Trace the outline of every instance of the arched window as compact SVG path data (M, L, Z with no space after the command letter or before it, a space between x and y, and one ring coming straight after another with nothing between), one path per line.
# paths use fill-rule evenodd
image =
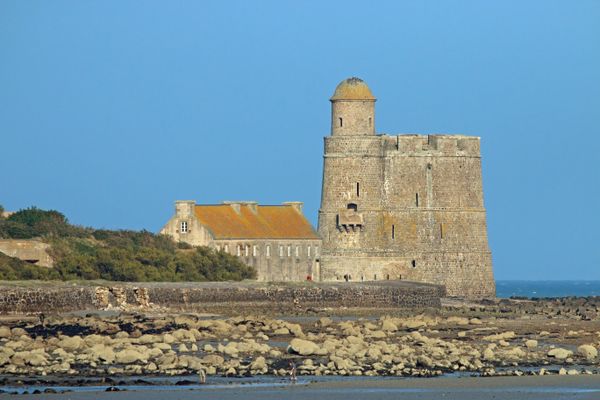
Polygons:
M356 212L357 212L358 209L357 204L353 203L349 203L348 205L347 203L347 208L348 210L352 210Z

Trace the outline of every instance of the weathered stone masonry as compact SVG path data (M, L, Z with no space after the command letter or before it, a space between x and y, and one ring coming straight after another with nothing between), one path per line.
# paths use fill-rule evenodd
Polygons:
M483 197L479 138L460 135L375 135L375 99L366 84L357 78L352 78L341 83L332 98L332 135L325 138L323 185L318 231L323 241L321 261L321 276L323 280L359 280L404 279L445 285L449 295L475 297L496 295L492 269L491 254L488 246L486 220Z
M393 282L338 284L279 285L251 283L212 282L182 284L172 283L150 284L116 284L109 286L75 286L66 284L52 287L0 287L0 314L27 313L49 313L84 310L102 310L111 308L141 310L157 307L167 307L174 310L189 311L218 311L224 308L245 312L280 310L314 307L389 307L414 308L441 307L440 298L446 293L442 286L401 282Z

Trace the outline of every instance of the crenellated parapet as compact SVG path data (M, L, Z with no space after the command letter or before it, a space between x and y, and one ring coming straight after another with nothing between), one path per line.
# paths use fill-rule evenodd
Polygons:
M473 136L442 134L431 134L427 135L409 134L401 134L392 136L383 134L382 136L384 143L385 154L390 156L397 155L452 157L480 157L480 138Z

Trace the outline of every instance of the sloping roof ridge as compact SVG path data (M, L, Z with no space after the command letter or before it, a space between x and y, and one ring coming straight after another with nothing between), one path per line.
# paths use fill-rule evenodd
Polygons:
M195 204L196 207L207 206L225 206L229 207L233 204L246 205L247 207L248 203L243 202L237 203L233 202L235 203L231 203L223 204L225 203L201 204ZM293 205L289 204L263 204L257 203L253 205L255 205L261 207L293 207Z

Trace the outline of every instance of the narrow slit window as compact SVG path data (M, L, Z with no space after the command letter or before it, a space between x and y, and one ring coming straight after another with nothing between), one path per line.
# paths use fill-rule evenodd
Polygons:
M266 248L266 257L270 257L271 254L270 253L271 248L270 245L267 245Z
M416 204L415 202L417 208L418 206L419 208L419 195L420 194L416 193L416 198L415 196Z
M412 260L411 264L412 266L412 268L416 268L416 260Z
M342 127L343 127L343 120L340 116L339 121L339 126Z
M356 186L356 193L357 197L360 197L360 185L357 181Z
M279 256L282 257L283 257L284 250L283 249L283 245L280 245L279 248Z
M252 253L253 257L256 257L257 255L257 247L255 244L253 247L253 251Z
M288 245L287 250L287 256L290 257L291 257L291 245Z
M241 256L241 245L238 245L237 248L237 252L236 254L238 257Z
M395 239L395 225L392 225L391 232L391 238L394 239Z
M369 117L368 122L368 126L371 127L372 125L372 119L373 118Z
M307 256L310 257L311 257L311 247L309 244L307 247Z
M443 239L444 237L444 225L442 222L440 225L440 238Z
M298 257L300 256L300 247L298 246L296 246L295 251L295 256Z

